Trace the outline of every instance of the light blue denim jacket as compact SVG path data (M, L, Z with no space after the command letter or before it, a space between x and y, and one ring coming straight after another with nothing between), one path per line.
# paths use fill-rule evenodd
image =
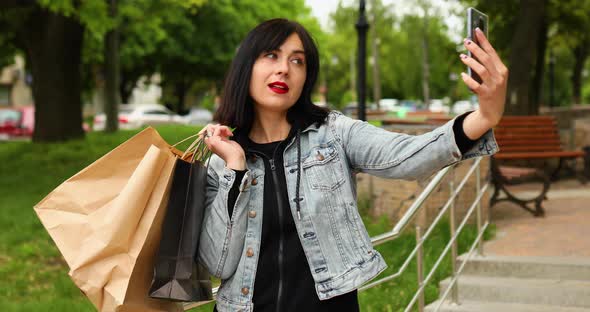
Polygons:
M357 210L356 192L353 174L359 172L392 179L421 180L426 179L444 167L469 158L494 154L498 149L492 130L483 135L471 150L462 155L456 144L453 129L454 119L442 126L422 135L414 136L386 131L368 123L353 119L332 111L322 126L313 125L301 131L301 146L300 221L297 216L295 201L289 200L298 233L310 267L319 300L325 300L352 291L375 277L387 267L383 258L372 246L369 236ZM259 157L247 160L247 171L242 180L232 216L228 215L228 193L235 180L235 172L225 166L224 161L214 154L209 163L206 209L200 240L198 260L208 268L210 273L222 279L217 298L217 308L220 312L229 311L253 311L252 301L262 232L264 169L263 160ZM289 198L295 199L297 153L293 138L284 151L284 166Z

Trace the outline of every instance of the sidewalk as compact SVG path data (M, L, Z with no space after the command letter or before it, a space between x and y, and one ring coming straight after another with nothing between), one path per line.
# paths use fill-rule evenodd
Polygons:
M496 238L484 244L484 254L516 256L547 256L580 257L590 258L590 184L583 185L574 180L565 180L553 184L543 204L545 211L545 217L536 218L515 204L507 202L498 203L492 210L491 222L496 224ZM530 190L530 186L524 186L519 190L521 194L527 194Z

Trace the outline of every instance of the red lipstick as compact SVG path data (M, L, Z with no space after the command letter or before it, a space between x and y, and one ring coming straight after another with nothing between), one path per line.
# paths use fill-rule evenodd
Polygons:
M271 90L276 93L280 94L284 94L288 92L289 90L289 88L287 84L283 82L277 81L276 81L269 84L268 85Z

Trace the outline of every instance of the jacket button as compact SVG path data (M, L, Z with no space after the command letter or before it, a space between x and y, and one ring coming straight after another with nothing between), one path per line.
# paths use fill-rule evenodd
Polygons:
M241 290L241 291L243 295L248 295L249 291L249 288L247 287L243 287Z
M253 185L257 185L257 180L258 179L254 178L251 183Z
M249 210L248 216L251 218L255 218L256 216L256 211L252 210L250 212Z
M255 254L254 253L252 248L248 248L246 253L247 257L251 257Z
M317 156L316 154L316 158L320 161L324 160L324 155L322 155L318 150Z

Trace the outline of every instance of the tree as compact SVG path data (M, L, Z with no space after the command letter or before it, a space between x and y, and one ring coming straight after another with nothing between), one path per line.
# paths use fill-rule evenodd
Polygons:
M100 38L116 24L107 14L107 6L105 0L87 0L83 1L63 0L43 0L29 1L5 1L0 4L0 26L12 35L12 43L24 52L33 77L33 95L35 102L35 132L33 136L33 142L48 141L59 141L83 137L84 133L82 129L81 78L82 49L85 36ZM180 7L187 9L200 4L200 0L159 0L162 9ZM153 1L145 0L130 0L125 3L130 6Z
M506 112L510 114L537 114L539 107L547 96L543 91L552 89L545 87L547 78L545 68L548 62L556 62L554 92L557 104L565 105L573 101L578 103L581 96L582 74L588 54L588 37L590 21L590 5L588 0L514 0L500 1L478 0L463 0L462 2L479 8L491 16L490 36L500 54L509 55L507 64L510 69ZM547 58L548 51L552 51L553 57ZM513 12L520 12L516 16Z
M582 95L581 93L582 87L582 73L587 59L590 52L590 0L576 0L558 1L552 0L551 4L554 10L550 15L555 25L555 33L554 37L559 38L555 41L560 41L566 45L571 51L574 62L571 68L571 80L573 99L573 104L580 104Z
M305 25L308 30L316 35L321 33L319 25L315 19L311 17L311 11L305 7L303 0L280 0L269 2L263 2L251 0L234 1L226 0L219 0L206 3L196 13L186 12L182 18L170 19L165 22L164 27L171 36L167 36L159 45L155 58L160 60L158 70L162 75L164 84L173 88L175 97L175 110L180 111L184 110L185 95L194 85L198 81L210 81L213 86L220 87L226 71L241 40L246 36L247 32L259 23L270 18L282 17L296 20Z
M56 141L82 137L84 133L82 129L82 118L79 80L81 51L83 40L84 27L74 16L57 13L59 8L30 2L22 6L16 5L4 8L0 14L0 23L3 28L14 34L12 43L25 52L27 65L31 70L33 78L32 90L35 101L35 132L33 136L33 141Z
M450 79L452 72L457 74L465 68L457 56L456 45L447 34L447 28L441 16L437 15L435 10L430 11L427 27L425 27L423 17L411 14L400 16L394 15L395 7L391 5L385 5L380 1L372 1L371 5L376 7L375 14L376 24L370 26L375 28L375 34L369 34L369 41L373 40L374 35L378 36L380 43L377 47L379 58L379 73L380 87L383 98L414 99L420 99L424 98L423 72L422 61L425 57L423 39L425 33L428 37L428 90L429 97L436 98L450 96L454 99L464 98L469 95L468 89L460 85L458 81ZM328 96L329 102L339 104L339 108L353 100L350 94L350 82L353 75L349 69L350 55L356 51L353 40L349 40L356 36L354 23L358 17L358 9L353 6L346 6L341 3L331 16L332 32L327 38L326 44L331 56L338 60L337 64L330 66L328 83L330 91ZM368 77L368 88L373 87L376 82L372 77ZM370 48L372 54L374 48Z
M119 55L118 51L119 39L118 33L119 35L118 27L114 27L106 33L104 49L105 69L105 103L104 108L106 119L105 131L110 132L114 132L118 130L118 112L119 98L118 94L119 74ZM117 14L117 0L108 0L109 12L109 16L112 18L116 18Z

